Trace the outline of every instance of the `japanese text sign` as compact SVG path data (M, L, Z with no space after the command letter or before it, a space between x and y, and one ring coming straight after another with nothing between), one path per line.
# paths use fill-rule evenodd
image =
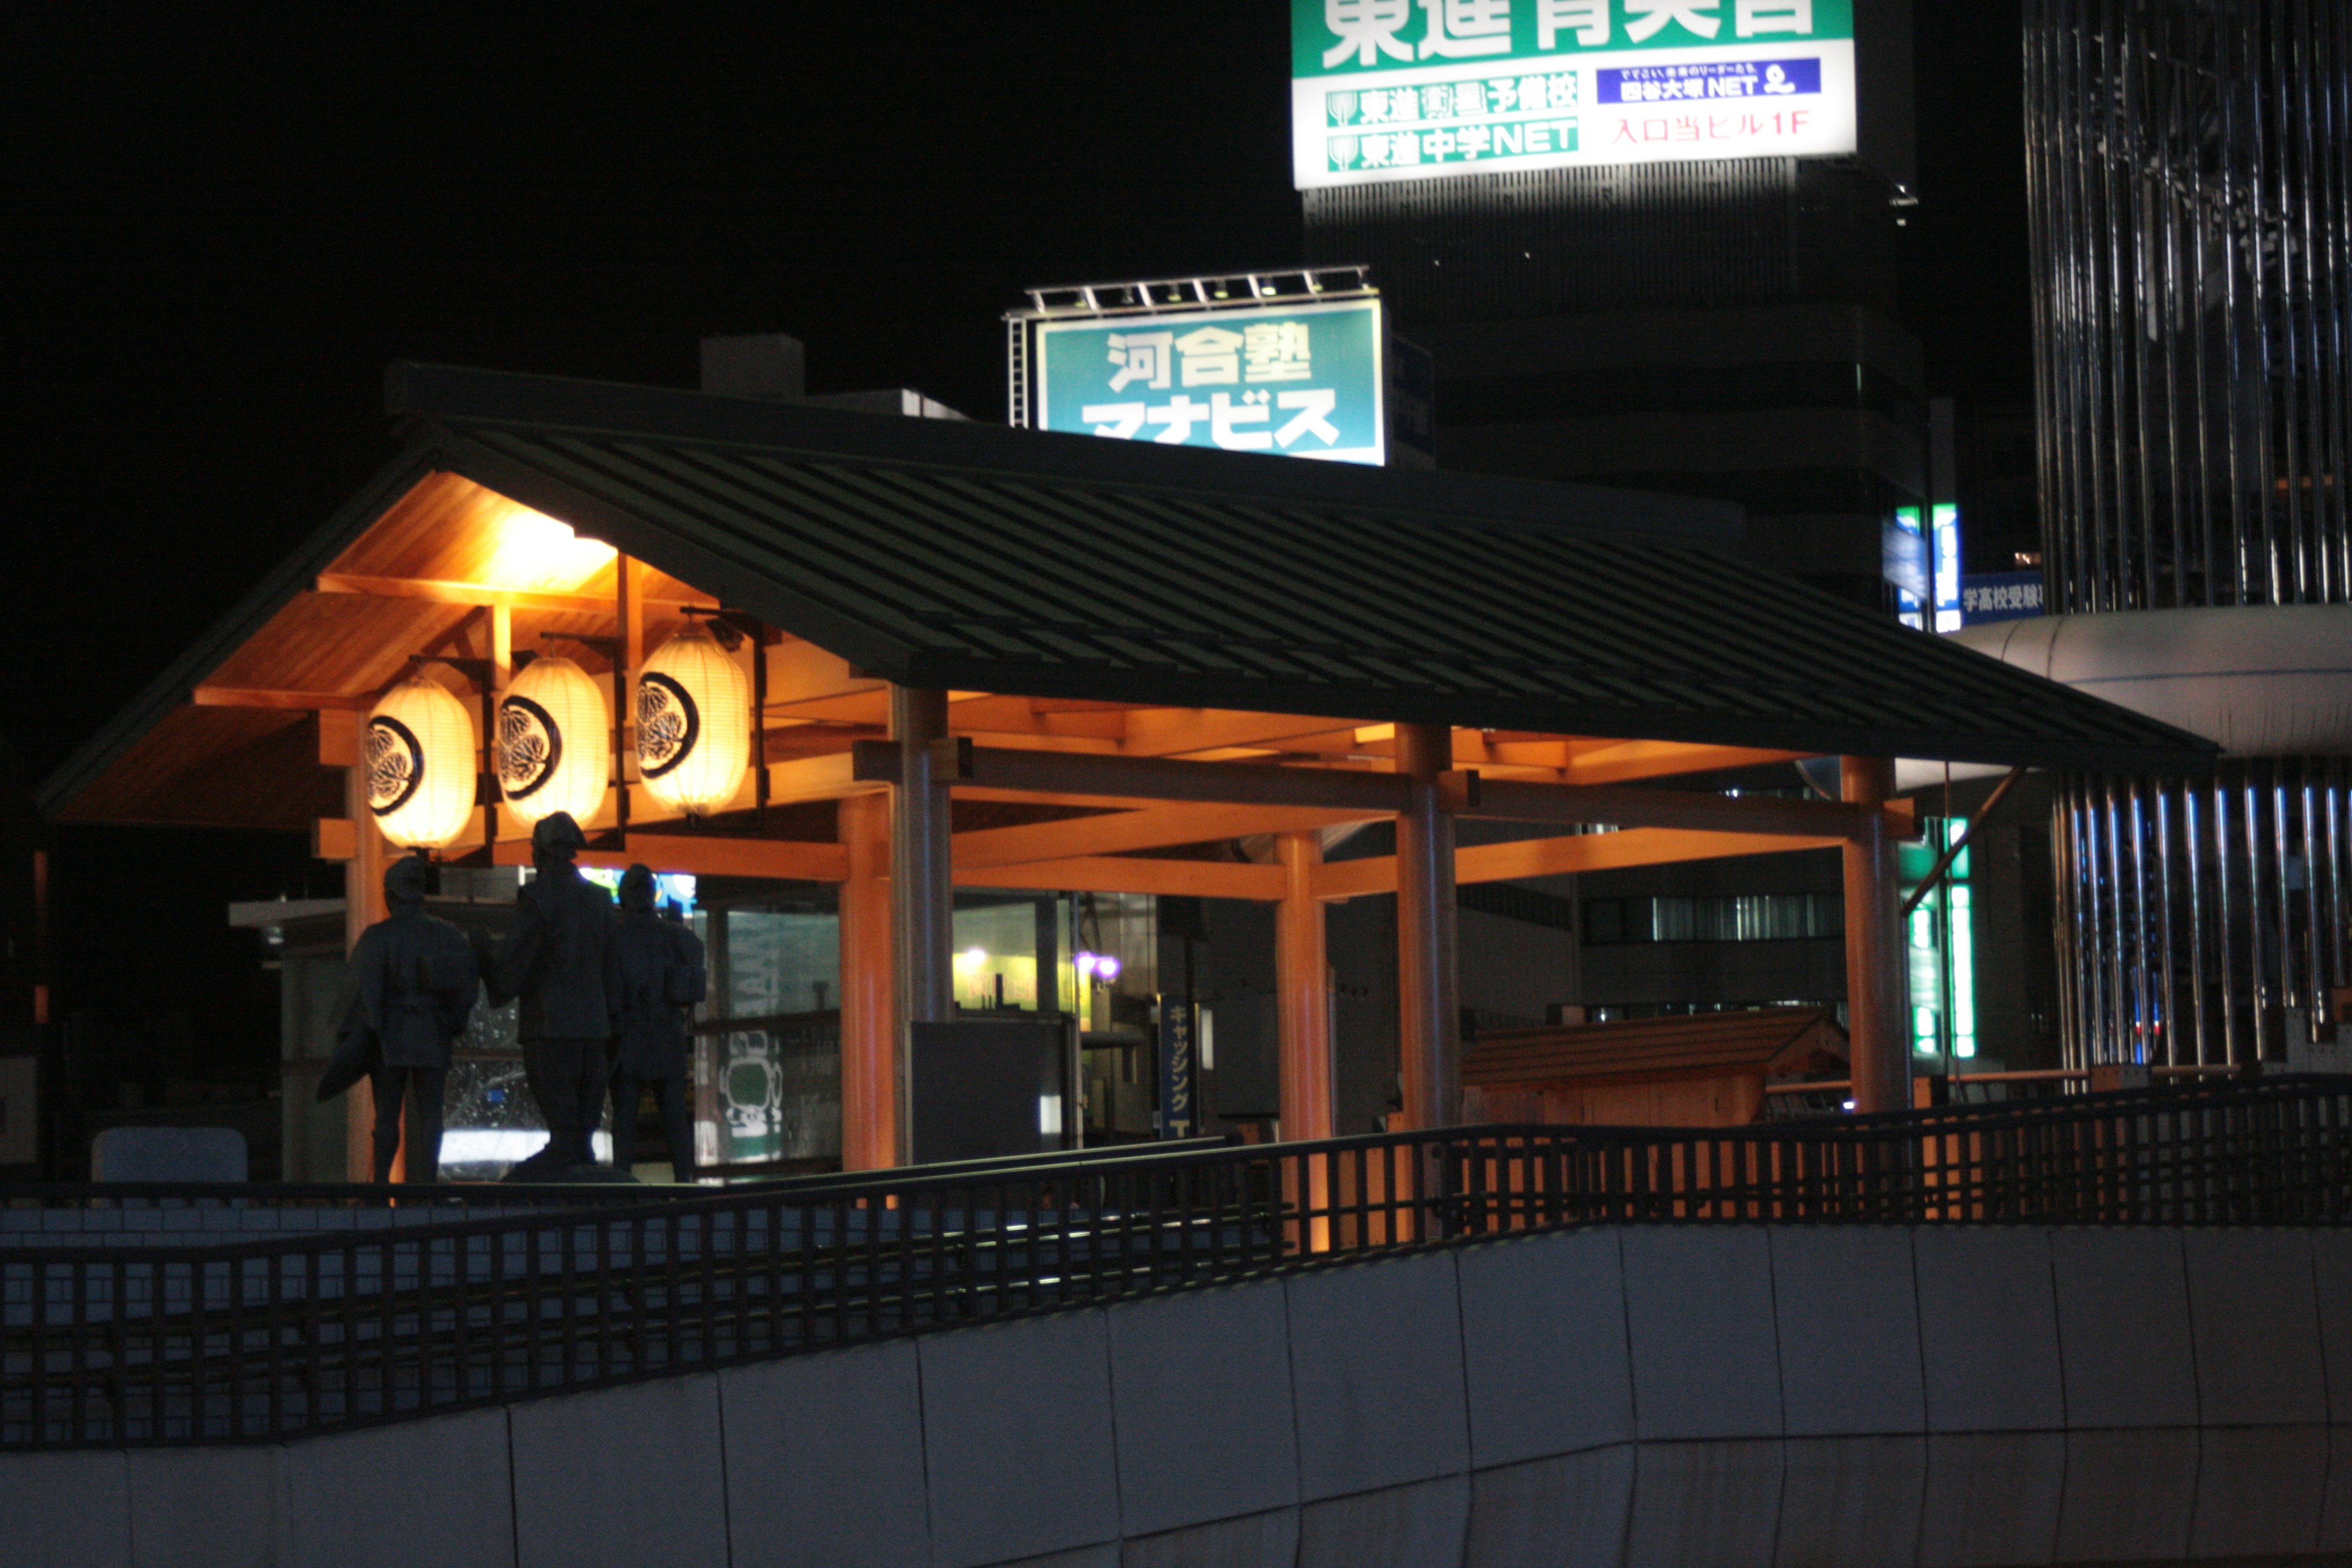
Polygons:
M1970 575L1961 580L1960 597L1965 624L1972 626L1990 622L2038 616L2044 613L2043 579L2040 571Z
M1853 0L1293 0L1294 180L1299 189L1475 172L1751 156L1839 156L1857 151Z
M1377 299L1329 303L1042 321L1035 331L1036 427L1131 440L1379 464L1386 460L1381 310Z

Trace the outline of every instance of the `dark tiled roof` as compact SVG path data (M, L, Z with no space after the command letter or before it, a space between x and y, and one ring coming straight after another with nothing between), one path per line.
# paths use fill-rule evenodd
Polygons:
M1040 696L1242 709L1797 750L2049 765L2178 768L2210 749L2191 737L1744 564L1717 549L1723 515L1704 504L1587 489L1395 473L649 391L422 367L395 367L394 407L424 419L436 461L585 530L885 677L908 684Z
M2212 753L2210 744L1738 562L1737 509L1675 497L1198 451L630 386L396 363L387 388L406 447L313 537L41 787L43 808L56 809L185 702L188 693L433 468L451 470L572 524L880 676L908 684L1160 705L1215 707L1789 750L2140 771L2193 769Z

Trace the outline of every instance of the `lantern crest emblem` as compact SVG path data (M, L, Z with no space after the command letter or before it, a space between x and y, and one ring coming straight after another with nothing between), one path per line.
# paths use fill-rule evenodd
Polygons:
M638 676L635 700L639 771L647 793L662 806L694 817L725 808L744 784L750 759L751 688L747 672L705 626L691 621L646 659Z
M604 748L609 738L609 710L594 680L568 658L541 656L518 670L498 706L495 766L503 800L512 816L528 825L563 811L583 823L593 817L605 802L611 763Z
M638 752L641 773L648 779L660 778L676 769L692 754L700 737L701 719L698 706L685 684L665 672L646 671L640 679L637 700Z
M369 805L373 814L381 818L398 810L411 801L423 779L425 768L424 750L414 731L397 718L381 713L373 716L367 728L364 751Z
M388 843L405 847L438 849L457 840L473 818L479 780L472 720L464 704L441 685L416 674L392 689L375 706L365 727L362 761L370 812Z
M563 753L563 736L559 724L544 707L528 698L509 694L499 703L498 756L500 782L506 798L510 801L525 800L541 789L560 766Z

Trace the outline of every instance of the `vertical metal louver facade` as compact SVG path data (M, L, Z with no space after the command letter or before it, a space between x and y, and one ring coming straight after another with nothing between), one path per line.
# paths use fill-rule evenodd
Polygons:
M2352 420L2352 0L2026 0L2024 42L2046 582L2053 613L2352 602L2352 535L2344 481ZM2062 783L2053 830L2062 909L2063 1025L2070 1064L2218 1065L2282 1058L2291 1029L2334 1026L2334 988L2349 982L2344 907L2352 881L2352 762L2338 757L2233 760L2200 783L2075 775Z

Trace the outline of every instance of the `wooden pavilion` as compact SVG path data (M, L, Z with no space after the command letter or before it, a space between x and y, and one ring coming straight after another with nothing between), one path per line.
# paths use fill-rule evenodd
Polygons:
M70 822L231 825L308 832L347 868L351 932L378 916L383 847L366 810L356 741L362 716L418 659L469 703L499 692L521 650L555 639L622 695L646 651L695 608L723 609L748 628L754 758L737 799L697 822L665 812L636 776L625 700L593 863L839 884L844 1165L892 1165L906 1147L906 1028L952 1016L950 911L955 886L1197 895L1276 905L1282 1131L1292 1138L1332 1131L1324 903L1396 893L1404 1126L1457 1120L1461 1089L1454 942L1456 884L1834 845L1844 847L1853 1076L1864 1110L1908 1103L1894 852L1910 820L1890 795L1894 756L2158 773L2200 765L2204 742L1738 563L1732 510L1657 497L1195 452L690 393L402 364L388 378L403 449L325 527L44 787L44 810ZM1843 756L1843 801L1746 798L1660 785L1675 776L1824 753ZM449 857L525 865L528 840L488 792ZM1381 817L1396 823L1394 856L1323 864L1319 830ZM1458 816L1612 829L1454 848ZM1271 835L1274 864L1203 860L1190 846Z

